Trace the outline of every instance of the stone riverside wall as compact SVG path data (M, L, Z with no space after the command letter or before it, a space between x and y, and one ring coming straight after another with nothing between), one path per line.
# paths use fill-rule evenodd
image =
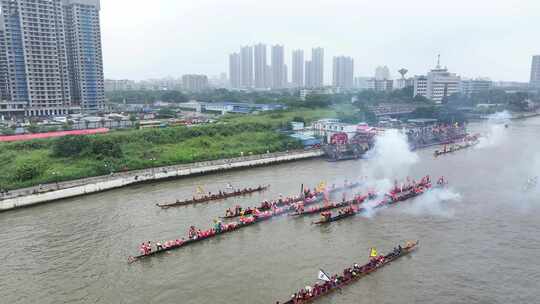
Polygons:
M249 156L236 158L165 167L161 167L127 172L66 182L55 183L29 188L22 189L11 191L7 194L0 196L0 212L17 208L73 197L114 189L134 184L201 174L205 174L234 169L262 166L273 164L317 157L323 156L322 150L311 150L309 151L298 151Z

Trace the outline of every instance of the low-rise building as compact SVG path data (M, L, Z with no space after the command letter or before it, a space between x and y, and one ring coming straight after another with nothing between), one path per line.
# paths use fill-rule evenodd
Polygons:
M450 73L446 67L442 68L439 61L436 67L429 72L426 76L416 76L414 86L414 96L422 96L436 103L441 103L446 100L450 96L461 91L460 90L461 78L454 73Z
M329 142L331 138L334 134L341 133L346 133L350 138L356 134L357 129L358 125L352 124L343 123L338 119L322 119L313 123L311 127L313 131L315 136L322 138L325 138L326 142Z
M463 80L462 79L460 88L462 94L470 97L474 94L477 94L481 92L489 91L493 87L493 83L491 80L487 79L478 78L476 79L469 79Z
M220 103L206 103L195 101L189 101L191 102L177 104L179 108L185 110L192 111L200 113L205 112L211 112L218 113L223 115L228 113L247 114L254 112L260 111L260 112L286 109L286 106L279 104L262 104L240 103L232 103L228 102Z
M370 90L379 91L377 92L392 91L393 89L393 80L384 79L380 80L375 78L370 78L372 79L367 80L367 89Z
M330 88L325 88L327 89L304 89L300 90L300 99L304 101L305 101L307 96L312 95L329 95L334 94L335 91L334 90Z
M410 77L412 78L401 78L394 80L393 88L396 89L402 89L411 86L411 87L414 86L414 78Z

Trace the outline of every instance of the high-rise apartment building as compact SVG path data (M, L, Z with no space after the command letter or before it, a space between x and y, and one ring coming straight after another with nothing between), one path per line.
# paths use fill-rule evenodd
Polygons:
M100 21L100 0L63 0L64 7L65 25L65 32L67 51L68 65L70 73L72 102L80 105L83 111L94 112L104 109L104 103L105 99L104 90L104 78L102 52Z
M354 82L354 62L353 58L344 56L333 57L333 86L348 89L353 88Z
M299 88L304 86L304 64L305 66L304 57L304 51L302 50L295 50L292 54L292 83L293 87Z
M240 60L240 54L238 53L234 53L229 55L229 75L230 87L234 89L239 89L241 86L241 81Z
M269 65L267 65L265 71L266 80L266 84L267 88L272 88L273 86L273 78L272 67Z
M272 88L280 89L285 87L284 72L285 74L284 51L284 47L281 45L273 45L272 48L271 56L272 76L273 74L272 81Z
M258 44L254 46L254 82L255 88L268 88L268 82L266 77L267 55L267 49L265 44Z
M31 116L46 116L64 114L77 107L90 111L97 111L104 108L104 85L99 14L100 8L100 0L2 0L1 4L4 39L0 43L0 49L4 49L6 55L0 56L0 64L5 64L0 70L7 71L0 82L6 83L7 99L0 103L0 112L8 112L8 114L23 114Z
M8 110L8 100L10 99L10 95L8 83L8 72L7 57L7 53L5 41L5 30L4 25L3 18L0 14L0 114L3 106L6 113Z
M305 64L305 87L310 88L311 88L315 87L314 83L315 83L314 79L313 66L312 61L306 61Z
M390 80L391 78L391 76L389 68L386 66L378 66L375 71L375 79L378 80Z
M184 90L191 92L199 92L207 89L209 85L208 77L205 75L183 75L182 80L182 85Z
M284 87L288 87L289 85L288 73L289 75L288 70L288 66L285 64L283 67L283 81Z
M312 69L312 82L313 80L312 87L314 87L319 88L324 86L324 49L319 47L320 48L316 48L312 49L311 67Z
M534 55L532 59L531 70L530 85L531 87L540 89L540 55L536 55L535 57Z
M241 87L248 89L253 87L253 47L249 46L241 47L240 54L240 67L241 75L240 79L241 83Z

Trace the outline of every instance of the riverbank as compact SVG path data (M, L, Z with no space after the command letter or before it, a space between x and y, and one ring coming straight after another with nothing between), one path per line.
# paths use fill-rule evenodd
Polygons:
M180 178L194 175L209 174L229 170L263 166L286 162L319 157L323 155L322 150L312 150L308 151L297 151L272 153L212 161L200 162L184 165L171 166L132 171L65 182L54 183L10 191L0 196L0 212L68 198L106 191L131 185L168 179Z

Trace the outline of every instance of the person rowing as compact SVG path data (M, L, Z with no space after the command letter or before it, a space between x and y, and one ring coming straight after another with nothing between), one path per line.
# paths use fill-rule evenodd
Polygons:
M445 180L444 176L442 176L438 179L437 184L438 185L444 185L446 184L446 180Z
M321 221L324 222L329 221L332 215L333 214L329 211L326 211L321 213Z
M188 232L188 238L192 240L195 239L197 239L198 235L197 230L195 227L196 226L191 226Z
M214 229L216 233L221 233L223 228L221 221L220 221L216 219L215 222L215 227Z
M141 253L141 255L146 255L147 253L147 248L145 243L144 242L139 246L139 250Z

